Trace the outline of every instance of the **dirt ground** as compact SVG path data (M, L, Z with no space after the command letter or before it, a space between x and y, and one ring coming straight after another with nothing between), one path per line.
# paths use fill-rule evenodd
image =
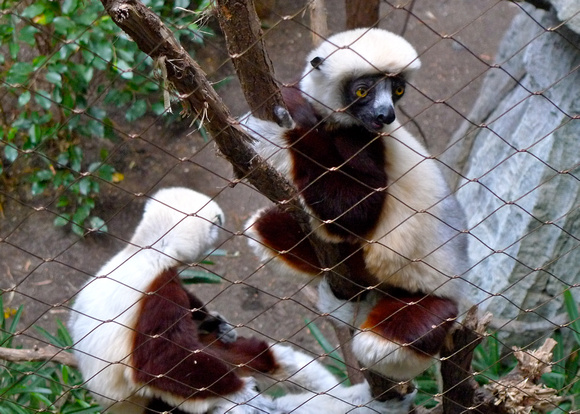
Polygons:
M227 220L220 247L230 252L227 257L215 257L215 264L206 266L211 271L222 276L225 281L218 285L195 285L196 293L231 321L271 340L287 340L299 346L319 352L306 328L305 319L317 319L302 284L273 274L268 267L262 267L249 251L242 231L245 220L268 201L245 182L231 187L232 171L226 161L216 155L214 143L206 141L189 126L189 120L167 125L164 119L151 118L136 124L119 123L118 127L126 136L118 142L109 144L113 163L126 177L118 184L102 184L97 213L107 220L109 233L81 238L61 228L53 228L54 207L50 198L31 198L27 187L13 189L3 197L3 216L0 220L0 287L4 289L4 304L14 308L24 304L25 310L20 326L21 339L28 343L38 341L38 334L32 326L38 324L54 331L54 319L67 320L69 306L80 286L129 239L140 217L144 200L138 194L150 194L161 187L186 186L213 196L226 212ZM435 155L444 151L448 139L469 111L479 90L483 76L493 61L498 44L517 9L511 2L494 0L417 0L404 35L419 51L423 65L412 90L403 99L401 107L419 126L429 147ZM278 78L284 82L292 82L302 71L305 55L312 46L307 17L302 11L303 1L278 1L278 5L267 19L266 41ZM218 36L206 40L206 47L198 51L195 57L213 81L233 77L217 90L234 115L242 115L247 108L228 60L222 39ZM382 6L380 27L401 33L408 15L406 11L397 9L384 2ZM344 29L343 1L327 0L330 33Z

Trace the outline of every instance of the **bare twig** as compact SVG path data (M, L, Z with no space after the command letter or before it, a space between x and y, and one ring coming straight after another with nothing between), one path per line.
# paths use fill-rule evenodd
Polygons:
M51 346L33 349L16 349L0 347L0 359L13 362L28 362L41 361L54 362L69 366L70 367L77 367L77 361L72 354Z
M181 101L185 107L206 116L207 122L203 125L214 138L222 154L233 165L238 176L247 178L263 194L275 202L284 202L299 208L300 204L296 201L294 188L271 167L260 158L247 143L251 141L251 137L244 133L239 124L231 115L207 79L205 74L198 65L176 40L171 31L167 29L156 14L137 0L101 0L105 8L115 23L131 37L142 51L156 60L163 58L166 65L168 82L171 82L180 95Z

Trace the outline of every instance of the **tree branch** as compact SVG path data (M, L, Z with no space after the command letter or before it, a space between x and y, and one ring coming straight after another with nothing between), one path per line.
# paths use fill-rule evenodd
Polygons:
M463 413L468 409L474 413L489 414L502 412L494 405L492 396L487 397L480 392L476 399L476 392L479 388L473 377L471 366L473 352L478 344L483 340L486 329L491 320L491 314L486 314L481 320L477 314L477 308L473 307L467 313L460 327L452 334L452 341L444 346L440 353L441 363L441 375L443 383L442 395L443 401L442 407L445 414L455 414Z
M115 23L131 37L142 51L166 66L168 79L179 93L184 106L192 110L202 119L208 119L204 126L214 138L222 154L235 168L237 176L247 178L252 184L259 187L260 192L273 201L284 202L298 207L294 188L271 167L260 158L247 143L252 140L241 128L210 84L201 68L181 46L172 34L155 14L138 0L101 0L105 8Z
M265 51L264 39L260 21L257 15L252 1L222 0L217 0L218 14L219 23L225 36L229 54L237 73L244 95L253 115L260 119L278 122L274 114L274 107L286 108L277 82L273 75L274 71L272 63Z
M31 362L40 361L55 362L75 368L77 367L77 362L73 354L64 351L55 347L47 346L47 347L31 349L16 349L0 347L0 359L13 362Z
M273 112L276 106L285 106L280 90L274 77L274 71L263 41L263 34L252 0L217 0L219 22L226 39L227 46L243 90L247 102L252 109L252 114L261 119L278 122ZM309 217L301 207L291 212L300 224L304 233L309 235L309 240L314 250L332 289L336 296L343 299L352 299L359 295L366 286L361 286L351 279L349 269L345 266L337 245L324 242L312 233ZM350 347L343 347L344 358L349 360L349 378L353 384L362 381L362 374L354 368L356 358L351 354ZM312 11L311 17L317 14L318 30L325 30L324 2L311 3ZM376 382L381 395L384 391L382 379L379 386L378 380L373 373L366 372L367 379L372 383ZM346 338L345 332L336 331L341 345L350 342L350 338ZM260 184L249 180L261 192Z

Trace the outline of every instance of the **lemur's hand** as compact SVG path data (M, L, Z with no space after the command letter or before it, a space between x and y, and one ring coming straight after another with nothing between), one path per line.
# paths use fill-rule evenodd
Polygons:
M234 343L237 339L237 334L234 326L227 322L225 318L218 313L213 310L208 316L199 326L199 334L208 334L215 333L221 342L228 343Z
M284 128L288 129L292 129L295 127L295 123L290 114L285 108L280 106L276 106L274 109L274 113L277 119L276 123L281 127Z

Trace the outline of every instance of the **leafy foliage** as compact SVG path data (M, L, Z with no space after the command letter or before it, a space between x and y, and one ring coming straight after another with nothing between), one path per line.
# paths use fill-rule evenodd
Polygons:
M106 141L118 139L114 122L135 122L147 113L162 114L165 110L160 94L160 86L153 76L153 63L114 23L104 11L100 2L73 0L56 1L40 0L26 4L18 0L5 0L0 5L3 17L0 23L0 74L6 94L0 105L2 119L0 130L0 176L4 185L28 182L31 196L48 194L56 198L56 207L60 213L54 224L60 226L71 224L73 232L83 235L87 228L106 232L105 222L93 213L101 182L121 181L124 177L110 164ZM160 14L186 44L201 43L203 36L192 15L184 9L191 6L189 0L170 2L151 0L143 2ZM113 116L113 112L124 113L124 120ZM207 7L208 0L192 7ZM155 101L148 102L149 95L156 97Z
M0 361L0 414L27 414L35 412L66 414L74 413L81 414L97 413L101 411L100 407L93 402L88 392L81 387L83 381L79 372L67 366L51 362L8 362ZM22 311L21 306L14 315L0 312L0 346L11 348L17 331L17 327ZM63 324L59 322L57 332L54 336L44 330L39 329L48 342L59 348L64 349L72 345L72 340ZM4 308L1 294L0 296L0 307Z
M550 412L554 414L565 412L574 412L580 408L580 323L578 306L569 289L564 292L564 300L568 315L571 322L565 331L571 335L573 344L571 350L565 350L565 334L560 330L556 331L554 335L557 344L553 352L553 358L554 364L551 372L543 375L542 380L547 386L560 391L558 394L566 398L557 410Z

